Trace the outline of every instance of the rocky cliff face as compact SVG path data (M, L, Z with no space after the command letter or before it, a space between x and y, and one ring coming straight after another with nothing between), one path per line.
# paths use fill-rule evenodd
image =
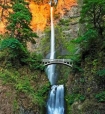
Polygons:
M46 26L50 24L49 21L50 23L49 19L50 21L50 9L49 0L38 1L36 0L37 1L33 0L27 0L28 3L29 1L29 8L32 14L32 20L30 24L31 24L32 29L38 33L39 32L44 30ZM58 3L56 7L55 5L55 14L58 15L59 15L57 19L57 20L63 16L67 11L68 10L70 10L71 6L76 5L77 5L76 0L58 0ZM4 17L4 16L8 14L7 10L0 7L0 17L1 15L0 20L0 33L4 33L5 31L6 21ZM1 0L1 4L5 6L10 4L10 0Z
M60 50L62 52L59 54L63 54L65 53L64 51L66 50L62 49L59 48L60 46L64 44L64 40L68 42L69 40L78 36L78 31L79 25L78 20L79 22L79 7L77 5L76 1L72 0L59 0L57 6L55 6L54 17L55 18L54 21L56 26L58 23L58 29L55 26L56 30L56 35L58 32L59 27L63 30L59 32L62 33L60 36L64 35L63 36L65 39L58 40L60 39L59 34L56 37L56 45ZM37 2L39 3L32 1L34 0L28 0L30 4L29 5L30 10L32 13L33 19L32 17L31 25L32 29L38 33L40 35L41 35L40 32L41 32L46 28L44 27L49 26L50 22L50 7L48 3L49 2L48 0L44 0L44 2ZM12 101L10 96L7 96L7 99L5 100L5 95L7 90L3 91L5 92L1 92L0 96L4 98L2 100L4 101L0 101L2 105L1 106L2 110L1 109L1 114L6 113L4 114L9 114L8 112L10 112L12 114L13 110L13 105L10 104L13 104L9 101ZM35 113L40 114L40 109L38 109L36 105L32 106L31 103L29 103L25 97L25 95L20 95L19 100L23 105L26 109L30 108L34 107ZM32 50L38 48L39 48L40 44L40 37L37 41L37 44L34 46L29 44L28 47L29 45L30 50ZM63 79L65 78L64 76L67 76L67 70L69 73L69 69L65 70L65 67L59 67L63 70L59 73L63 74L64 72L64 74L63 77L59 77ZM1 22L2 28L0 25L0 29L3 34L5 27L5 23L4 21L4 25L2 21ZM16 96L15 92L12 97L14 101L13 102L15 103ZM40 85L41 81L39 82L37 79L37 85ZM3 110L7 109L5 108L8 108L7 112L4 112ZM2 90L5 88L1 86ZM43 45L46 47L48 47L45 44ZM48 48L47 52L47 54L49 50ZM69 88L69 83L67 87ZM8 106L6 105L7 103L8 101ZM45 49L44 46L43 49ZM43 79L42 76L41 79ZM5 105L5 107L2 106ZM50 45L49 43L48 46ZM60 23L59 21L60 19ZM45 38L46 40L46 37Z

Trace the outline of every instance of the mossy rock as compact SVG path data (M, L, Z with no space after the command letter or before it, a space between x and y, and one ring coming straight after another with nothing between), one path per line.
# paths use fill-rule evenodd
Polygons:
M104 110L105 104L101 103L97 103L94 99L89 100L91 99L86 99L83 103L75 102L71 107L70 113L69 111L68 114L105 114L105 108Z
M104 110L105 104L101 103L98 103L94 100L86 99L88 100L84 100L86 101L82 104L82 108L81 111L82 109L82 114L105 114L105 108Z

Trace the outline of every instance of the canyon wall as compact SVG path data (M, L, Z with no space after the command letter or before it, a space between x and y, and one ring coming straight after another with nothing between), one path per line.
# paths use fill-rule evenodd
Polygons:
M44 30L46 26L48 26L50 23L50 9L49 0L44 0L41 2L36 0L36 2L33 0L27 0L28 3L29 1L29 8L32 14L32 20L30 24L32 25L30 25L33 30L34 31L38 33L39 32ZM60 20L58 19L63 17L62 16L68 11L66 10L70 10L71 6L76 5L77 5L76 0L58 0L58 3L56 7L55 5L55 10L54 12L57 17L55 20L56 23L56 20ZM0 34L5 32L5 28L7 24L7 20L6 22L5 16L9 15L8 14L8 13L7 9L2 9L4 8L0 7ZM10 5L10 0L1 0L1 4L5 6L8 5Z

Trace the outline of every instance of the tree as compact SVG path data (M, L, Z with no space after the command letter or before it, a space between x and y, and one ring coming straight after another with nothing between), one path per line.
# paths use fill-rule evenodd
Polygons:
M81 23L85 23L86 24L86 28L87 30L89 29L93 29L97 31L99 36L101 36L101 38L103 38L105 33L103 32L105 32L104 27L105 29L105 1L103 0L84 0L83 3L83 5L81 13L81 17L80 21Z
M13 9L12 14L11 12L8 18L7 17L8 23L7 27L8 33L9 33L11 37L13 37L17 39L26 46L26 42L29 41L33 42L31 43L35 43L35 42L34 38L37 37L36 33L34 33L30 27L30 22L32 18L32 16L28 8L28 3L23 0L13 0L11 1L12 7L12 11Z
M4 38L2 36L2 40L0 42L0 50L1 52L5 52L8 57L4 57L6 61L12 63L12 65L15 65L17 63L22 64L20 65L27 64L27 61L24 60L30 57L30 53L28 52L26 44L28 40L29 41L33 43L35 43L35 42L34 38L37 37L36 33L34 33L32 29L30 27L30 22L32 18L32 16L30 12L28 7L28 3L23 0L11 0L10 3L11 4L7 4L6 0L3 1L5 1L3 6L2 4L3 9L5 5L5 9L6 11L7 9L9 14L8 16L6 15L8 23L7 24L7 34L3 36L7 36ZM8 10L8 7L10 9L12 10ZM2 15L4 14L3 12Z

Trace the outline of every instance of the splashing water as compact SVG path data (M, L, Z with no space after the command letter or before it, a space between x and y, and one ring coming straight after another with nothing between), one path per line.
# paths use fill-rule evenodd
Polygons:
M48 100L47 105L48 114L64 114L64 89L63 85L53 85L51 89L50 95Z

